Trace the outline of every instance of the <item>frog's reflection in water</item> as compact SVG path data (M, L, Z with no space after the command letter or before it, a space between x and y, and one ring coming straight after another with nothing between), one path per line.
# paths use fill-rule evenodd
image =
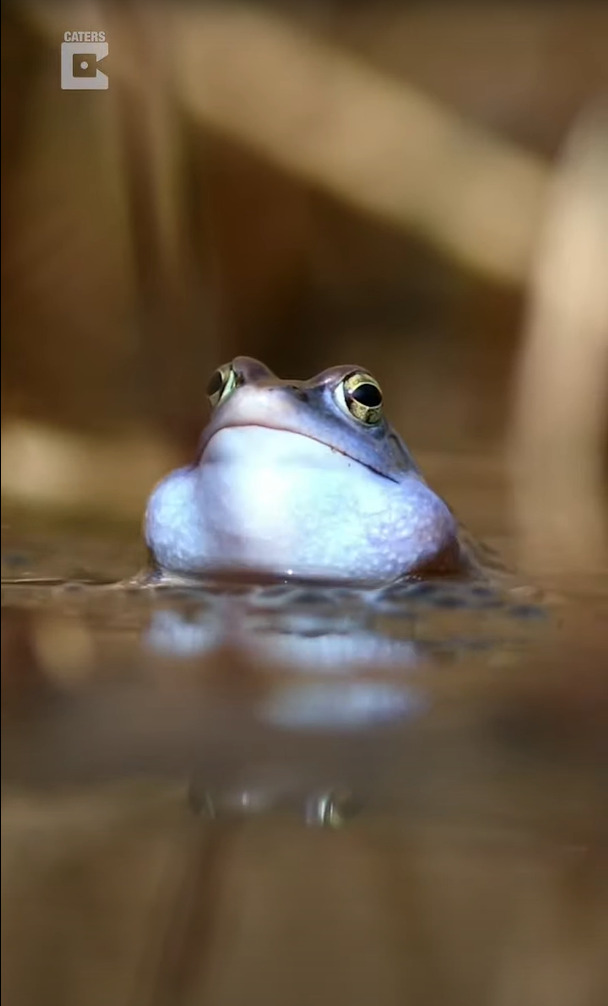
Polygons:
M236 614L233 600L225 605L222 617L209 608L195 608L187 615L176 609L155 610L144 634L144 645L158 654L175 658L209 657L226 646L242 654L253 675L262 673L266 682L252 702L251 713L262 729L293 735L318 735L335 739L376 733L422 716L431 704L428 697L408 679L408 673L422 661L423 651L413 640L393 639L360 622L354 615L318 610L253 611ZM336 780L320 778L318 765L310 774L304 769L297 779L274 764L247 765L238 779L220 790L209 790L201 778L191 783L190 804L194 812L213 818L222 815L248 815L276 809L297 808L307 825L340 827L362 808L361 798L343 779L335 786ZM305 778L310 777L312 788L306 788Z

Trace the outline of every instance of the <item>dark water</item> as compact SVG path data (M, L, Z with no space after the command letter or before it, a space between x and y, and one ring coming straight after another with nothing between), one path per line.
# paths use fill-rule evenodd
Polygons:
M132 578L143 562L137 539L59 533L30 535L8 529L3 552L3 899L6 991L14 1002L276 1002L599 1003L607 976L602 945L608 931L606 892L608 727L606 597L590 589L546 595L515 582L412 582L373 593L318 585L222 582L170 586Z

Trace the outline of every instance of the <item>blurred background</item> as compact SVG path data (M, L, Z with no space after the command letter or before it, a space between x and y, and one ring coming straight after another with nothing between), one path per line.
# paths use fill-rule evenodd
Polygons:
M479 534L506 533L524 560L559 561L585 569L602 554L606 444L608 164L603 102L608 90L608 13L602 4L580 3L285 3L6 3L2 9L2 218L2 391L3 497L10 506L76 510L137 522L152 484L171 466L191 457L207 414L204 390L212 369L238 353L258 356L281 375L305 378L336 362L358 362L375 372L385 391L392 420L434 480ZM61 90L60 49L65 30L106 31L108 90Z

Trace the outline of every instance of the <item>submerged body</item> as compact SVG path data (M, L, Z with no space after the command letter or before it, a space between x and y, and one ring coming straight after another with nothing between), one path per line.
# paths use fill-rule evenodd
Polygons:
M379 584L407 575L458 571L465 562L458 539L458 524L447 505L430 489L403 442L384 417L381 390L373 377L356 366L333 368L306 382L281 381L260 362L242 356L215 372L207 388L213 415L204 431L196 463L173 472L157 485L148 502L145 525L147 543L160 569L182 574L245 572Z

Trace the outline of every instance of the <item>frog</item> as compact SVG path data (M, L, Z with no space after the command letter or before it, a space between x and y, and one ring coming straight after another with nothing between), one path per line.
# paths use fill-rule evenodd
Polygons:
M470 568L470 558L460 535L460 524L448 504L431 488L410 451L385 414L384 394L378 381L366 368L355 364L330 367L308 381L279 379L262 361L240 355L214 370L206 389L211 411L193 462L171 472L155 486L149 498L144 519L145 537L154 568L173 575L249 574L376 586L411 578L462 573Z

